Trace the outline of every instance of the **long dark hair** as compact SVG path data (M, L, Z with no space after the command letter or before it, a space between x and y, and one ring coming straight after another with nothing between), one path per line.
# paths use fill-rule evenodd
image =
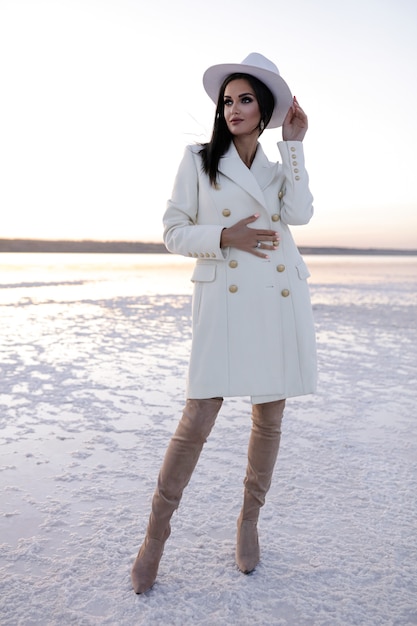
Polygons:
M215 187L218 173L218 167L220 159L229 147L232 140L232 135L227 126L224 116L224 95L227 85L232 81L238 79L244 79L248 81L254 91L259 106L262 125L259 129L259 136L267 126L271 118L275 104L273 95L267 86L254 76L243 73L235 73L228 76L220 87L211 140L207 143L203 144L200 153L202 157L204 171L209 177L211 184Z

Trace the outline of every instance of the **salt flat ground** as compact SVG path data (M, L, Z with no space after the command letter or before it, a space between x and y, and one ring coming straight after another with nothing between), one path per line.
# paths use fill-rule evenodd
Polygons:
M240 506L250 423L248 398L227 399L176 515L154 589L137 597L130 587L130 568L145 531L152 492L165 447L181 413L190 340L190 294L127 295L126 289L105 298L102 291L86 288L75 296L62 298L58 289L41 297L7 301L0 308L0 489L0 621L2 625L177 625L406 626L417 623L417 319L416 280L360 284L323 282L311 286L317 328L320 381L317 395L288 400L282 445L271 490L260 520L262 562L249 577L238 572L234 560L235 528Z

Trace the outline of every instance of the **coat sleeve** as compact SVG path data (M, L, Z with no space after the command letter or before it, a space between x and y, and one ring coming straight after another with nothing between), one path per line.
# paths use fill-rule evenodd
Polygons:
M305 168L303 145L301 141L283 141L278 143L278 147L281 155L284 180L284 184L282 189L283 195L281 205L281 220L288 225L298 225L307 224L310 220L313 214L313 197L309 189L309 181L308 174Z
M223 226L219 224L198 224L199 198L199 158L191 146L187 146L176 176L171 197L168 201L166 210L163 218L164 230L163 240L166 246L170 252L190 257L213 258L224 259L225 256L220 247L220 239Z

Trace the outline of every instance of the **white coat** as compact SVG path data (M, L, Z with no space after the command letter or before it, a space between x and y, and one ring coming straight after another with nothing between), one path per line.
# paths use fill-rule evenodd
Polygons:
M204 172L198 146L187 146L164 217L164 242L169 252L197 258L197 262L191 279L194 283L192 314L192 345L188 377L187 398L198 398L237 396L251 396L253 404L315 392L316 382L316 358L314 325L307 281L309 272L294 242L288 226L308 223L313 213L312 196L309 190L302 142L279 142L282 163L269 163L259 143L251 169L246 167L233 144L220 160L218 184L215 189ZM276 251L268 251L269 260L232 248L220 249L221 230L256 213L261 216L248 227L278 231L281 241Z

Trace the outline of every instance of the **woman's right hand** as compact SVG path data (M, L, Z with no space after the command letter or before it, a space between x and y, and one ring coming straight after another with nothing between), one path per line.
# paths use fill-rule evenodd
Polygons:
M231 227L223 229L221 236L220 246L223 248L228 247L232 247L252 254L261 258L269 259L268 255L262 252L262 250L275 250L279 244L279 236L276 231L252 228L248 228L248 224L255 222L259 218L259 214L254 214L238 222Z

